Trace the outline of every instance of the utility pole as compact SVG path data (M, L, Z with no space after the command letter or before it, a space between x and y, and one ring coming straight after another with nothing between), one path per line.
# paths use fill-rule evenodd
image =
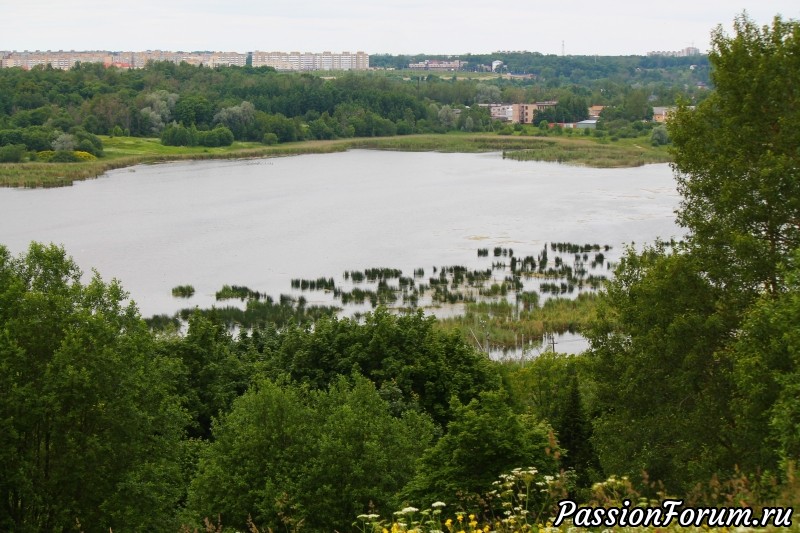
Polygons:
M554 354L555 352L555 343L556 345L554 333L546 333L545 336L545 341L546 343L551 345L551 349Z

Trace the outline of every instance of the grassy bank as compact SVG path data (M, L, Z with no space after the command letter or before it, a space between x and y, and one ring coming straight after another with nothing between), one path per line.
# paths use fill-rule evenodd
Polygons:
M97 177L111 170L142 164L187 160L254 158L344 151L349 147L338 141L312 141L276 146L265 146L259 143L237 142L228 147L207 148L203 147L185 147L163 146L158 139L123 137L109 138L103 137L105 157L94 161L78 163L46 163L34 162L0 165L0 186L11 187L57 187L71 185L73 182Z
M665 150L632 143L601 143L592 139L557 137L502 136L493 134L428 134L377 138L345 139L326 141L308 141L271 146L254 143L235 142L232 146L215 148L162 146L157 138L102 137L106 156L96 161L77 163L48 163L36 162L0 164L0 186L13 187L56 187L70 185L75 181L93 178L115 169L141 164L186 160L253 158L339 152L354 148L405 151L430 151L468 153L502 151L504 156L520 160L532 160L575 164L596 167L626 167L669 161Z
M492 134L448 134L446 135L419 135L361 139L351 140L351 148L358 148L406 151L432 151L466 153L489 152L503 152L505 157L522 161L539 161L565 163L601 168L618 167L633 167L651 163L668 163L670 159L666 150L643 144L640 138L638 143L629 140L613 142L577 137L558 137L508 136Z

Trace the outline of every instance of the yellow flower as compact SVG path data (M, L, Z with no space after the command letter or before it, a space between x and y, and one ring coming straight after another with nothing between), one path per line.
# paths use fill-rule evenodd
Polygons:
M452 525L452 519L450 518L448 518L445 523L446 526L449 527Z
M458 522L462 522L463 520L463 515L461 514L460 513L457 517Z

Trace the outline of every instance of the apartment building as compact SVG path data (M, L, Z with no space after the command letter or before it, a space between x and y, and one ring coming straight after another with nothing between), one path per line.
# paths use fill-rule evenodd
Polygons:
M478 104L482 107L488 107L492 119L513 123L529 124L533 124L535 120L537 112L553 108L557 105L558 101L546 101L542 102L517 104L500 103L484 104Z
M252 67L268 66L282 71L303 70L367 70L369 66L369 55L361 51L354 53L346 51L339 53L327 51L321 53L305 52L277 52L253 51L252 56Z
M446 61L442 60L426 60L416 63L410 63L408 67L409 69L422 70L436 70L453 71L460 70L466 63L459 60Z
M245 66L247 62L247 54L232 52L178 52L155 50L135 52L131 51L114 53L115 64L128 65L132 68L144 68L149 61L158 62L164 61L178 64L184 62L191 65L212 67L221 66Z
M6 68L19 67L27 70L39 65L50 65L54 68L61 69L68 69L73 67L77 63L101 63L107 66L111 65L113 61L111 53L104 51L89 51L85 52L65 51L37 51L9 52L0 56L0 67Z
M655 56L678 57L688 57L700 55L700 51L697 47L690 46L677 51L654 51L648 52L647 56Z
M115 66L123 68L144 68L148 62L170 62L178 64L184 62L192 65L212 67L225 66L246 66L249 54L233 52L180 52L156 50L115 52L101 51L90 52L62 51L5 52L0 53L0 68L20 67L24 69L30 69L38 65L49 65L58 69L70 69L78 62L87 63L101 63L107 66ZM352 53L348 52L337 53L325 52L321 54L292 52L253 52L253 66L272 66L280 70L367 70L369 66L369 55L363 52Z
M543 101L545 102L540 102L525 104L514 104L514 112L512 120L513 123L529 124L533 124L536 118L536 112L548 110L554 108L559 103L556 101Z

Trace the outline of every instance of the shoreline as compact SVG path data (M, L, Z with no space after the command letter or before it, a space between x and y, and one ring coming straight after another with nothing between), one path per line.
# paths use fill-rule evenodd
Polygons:
M21 188L43 188L69 186L76 181L93 179L113 170L144 164L189 160L254 159L343 152L352 149L363 149L416 152L425 151L455 153L501 152L503 156L520 161L541 161L601 168L627 168L653 163L668 163L671 159L666 150L643 145L644 139L629 139L612 142L573 136L502 136L494 134L420 134L403 136L304 141L268 146L257 143L236 142L231 147L217 148L163 146L156 138L114 137L102 137L106 156L95 161L80 163L8 163L0 165L0 187Z

